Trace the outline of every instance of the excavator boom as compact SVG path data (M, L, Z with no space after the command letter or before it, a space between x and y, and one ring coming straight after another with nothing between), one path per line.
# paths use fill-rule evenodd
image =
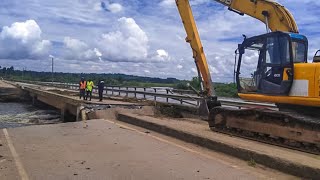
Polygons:
M202 81L202 90L205 95L209 97L211 96L215 96L215 91L214 91L212 82L210 72L206 58L200 38L194 17L188 0L176 0L176 2L181 18L187 34L186 41L186 42L190 43L190 45L192 49L193 55L200 77Z

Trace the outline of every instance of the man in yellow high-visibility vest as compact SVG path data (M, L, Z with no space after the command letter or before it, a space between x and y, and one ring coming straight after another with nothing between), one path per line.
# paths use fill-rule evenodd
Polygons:
M88 100L88 96L89 97L89 101L91 101L92 96L92 92L94 85L93 81L90 79L89 79L86 84L86 99L84 100Z

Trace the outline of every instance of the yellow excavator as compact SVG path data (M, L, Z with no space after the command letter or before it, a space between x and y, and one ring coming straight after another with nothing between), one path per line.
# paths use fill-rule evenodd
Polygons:
M199 77L202 81L202 90L203 102L200 106L200 112L203 114L207 113L209 125L212 130L283 146L316 154L320 154L320 58L319 50L315 55L312 63L308 63L307 59L308 53L308 42L307 38L299 33L297 25L289 10L275 1L267 0L214 0L225 6L230 10L241 15L247 15L257 19L264 23L268 33L248 38L244 36L243 42L239 44L236 53L238 57L235 67L235 74L239 97L245 100L275 103L279 109L279 111L254 107L245 109L234 109L221 106L214 91L214 86L212 82L210 73L190 4L188 0L175 0L187 35L186 40L190 44L198 71Z

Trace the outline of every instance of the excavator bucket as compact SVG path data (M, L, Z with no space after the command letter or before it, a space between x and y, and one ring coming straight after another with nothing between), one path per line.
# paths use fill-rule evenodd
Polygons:
M217 97L211 97L207 98L204 98L200 103L199 110L199 114L200 116L204 116L208 117L210 113L211 110L216 107L220 107L221 105L220 101L218 101Z
M199 108L199 115L202 117L208 117L209 113L209 109L208 106L207 101L208 100L204 99L202 100L201 100Z

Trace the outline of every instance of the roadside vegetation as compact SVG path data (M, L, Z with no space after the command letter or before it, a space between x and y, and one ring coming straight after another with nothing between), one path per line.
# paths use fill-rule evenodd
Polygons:
M234 98L238 97L237 92L237 88L235 83L214 83L215 90L217 94L217 96L222 97L234 97ZM180 81L180 82L176 84L175 88L180 89L188 90L190 89L187 85L189 82L190 86L191 86L198 91L200 91L201 87L201 85L200 81L198 77L193 77L191 81Z
M186 80L179 80L175 78L168 78L164 79L160 78L145 77L129 75L121 74L98 74L90 73L92 74L69 73L61 73L57 72L53 74L53 79L55 82L72 83L78 83L81 77L85 77L86 79L90 79L97 83L100 80L104 80L106 85L111 86L117 86L140 87L169 87L177 89L186 90L190 90L188 83L197 90L200 90L200 80L196 77L192 78L190 81ZM10 68L0 66L0 77L10 80L23 81L33 81L52 82L52 76L51 72L45 72L27 71L15 70L13 66L9 67ZM237 97L237 92L235 83L215 83L215 88L218 96L225 97Z

